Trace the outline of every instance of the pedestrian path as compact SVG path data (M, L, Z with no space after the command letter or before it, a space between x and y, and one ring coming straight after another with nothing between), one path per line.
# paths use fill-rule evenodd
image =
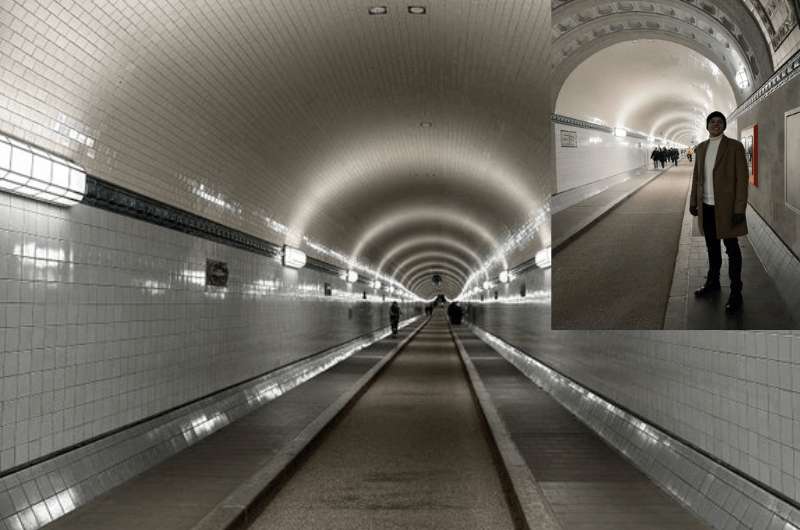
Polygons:
M708 269L708 261L705 242L695 218L688 213L689 196L687 195L679 249L676 261L669 301L663 328L669 329L797 329L798 324L793 318L778 290L753 248L748 237L738 238L743 258L742 276L744 303L741 311L735 314L728 314L723 310L729 294L728 259L722 247L723 263L720 278L722 290L708 298L695 298L693 291L703 285Z
M668 170L638 190L570 241L554 251L552 261L552 328L557 329L661 329L668 300L681 229L686 194L690 184L691 166L686 164ZM559 218L553 218L554 231L561 230ZM587 200L602 202L598 197Z
M522 455L550 507L563 528L571 530L705 530L710 528L682 506L541 389L465 327L456 327L453 332L458 336L477 371L514 443Z
M326 371L149 470L48 525L48 530L187 530L192 528L232 492L245 483L259 470L267 466L335 402L354 387L365 375L411 334L418 324L414 323L400 331L397 339L388 338L360 351Z
M769 275L759 259L747 237L739 238L743 256L744 307L740 313L729 315L724 308L728 295L727 259L723 250L722 291L709 298L695 298L692 292L704 283L708 265L704 239L694 218L687 211L693 164L682 163L653 178L640 177L637 185L628 181L553 215L553 234L564 242L553 252L552 323L553 329L795 329L797 325ZM586 224L573 235L566 237L582 223Z
M368 528L499 529L515 527L481 416L476 406L442 311L437 309L432 320L395 359L341 420L322 439L317 447L269 503L249 529L349 529Z
M568 204L565 208L563 203L572 201L568 196L574 196L582 193L580 189L565 191L552 197L551 201L552 237L552 248L556 250L570 241L593 223L642 187L665 171L665 169L653 169L639 168L613 176L616 183L603 190L573 204ZM596 190L587 190L591 193Z

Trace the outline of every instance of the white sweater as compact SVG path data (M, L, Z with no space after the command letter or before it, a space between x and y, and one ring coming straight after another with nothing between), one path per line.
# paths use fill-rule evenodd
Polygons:
M714 138L709 138L708 146L705 154L704 175L703 203L710 205L714 205L714 195L713 172L718 151L723 136L722 134Z

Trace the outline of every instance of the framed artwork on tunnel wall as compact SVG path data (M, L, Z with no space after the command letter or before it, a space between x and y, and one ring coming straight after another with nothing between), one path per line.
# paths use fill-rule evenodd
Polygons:
M742 129L740 133L740 140L745 148L745 154L748 166L749 180L750 184L757 187L758 185L758 124Z
M577 148L578 144L577 131L561 130L560 133L560 143L561 147L573 148Z
M800 214L800 149L797 148L800 143L800 106L785 113L785 202L787 207Z

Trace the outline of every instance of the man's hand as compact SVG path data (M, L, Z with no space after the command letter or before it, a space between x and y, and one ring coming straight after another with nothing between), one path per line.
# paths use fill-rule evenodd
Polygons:
M696 206L690 206L689 209L690 214L693 216L697 216L698 214L698 210Z
M733 225L737 225L745 222L746 218L744 213L734 213L732 216L732 223Z

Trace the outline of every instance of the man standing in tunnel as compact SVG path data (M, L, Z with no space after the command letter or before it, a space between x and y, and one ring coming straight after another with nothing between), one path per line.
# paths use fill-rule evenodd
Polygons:
M398 332L399 323L401 311L399 305L397 301L393 301L390 307L389 313L390 319L390 323L393 336L396 336Z
M719 239L723 240L728 258L731 293L725 308L728 313L738 312L742 306L742 256L737 237L747 235L747 226L745 216L748 194L748 170L743 143L726 137L723 133L727 125L725 116L720 112L714 111L707 118L707 128L710 138L697 146L690 201L690 214L699 217L698 223L705 238L709 263L709 271L704 285L695 291L695 296L700 297L708 296L720 290L720 273L722 261Z

